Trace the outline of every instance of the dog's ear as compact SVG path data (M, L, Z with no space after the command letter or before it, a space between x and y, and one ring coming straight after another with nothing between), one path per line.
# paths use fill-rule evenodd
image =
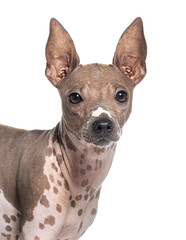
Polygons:
M46 56L47 64L45 73L47 77L51 82L56 88L58 84L63 78L77 67L79 63L79 58L77 53L73 42L69 34L68 33L60 23L55 19L51 19L50 24L50 32L48 40L46 47Z
M136 18L129 27L125 30L120 39L117 46L114 56L113 60L113 64L117 66L127 77L134 81L135 85L139 83L142 80L146 73L146 66L145 61L147 53L147 48L143 30L143 24L141 18Z

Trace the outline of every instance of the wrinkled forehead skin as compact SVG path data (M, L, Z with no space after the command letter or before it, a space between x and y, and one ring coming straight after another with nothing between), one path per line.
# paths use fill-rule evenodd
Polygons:
M113 65L95 64L84 65L80 65L63 80L58 87L59 93L62 100L63 119L68 129L71 129L74 134L78 133L82 127L85 120L95 108L100 106L113 114L118 122L121 129L127 120L130 114L132 105L132 96L134 87L134 83L121 72L117 67ZM120 103L115 100L116 92L123 90L127 92L129 97L128 102L124 103ZM80 104L71 104L69 100L69 95L74 92L76 92L80 94L83 100Z

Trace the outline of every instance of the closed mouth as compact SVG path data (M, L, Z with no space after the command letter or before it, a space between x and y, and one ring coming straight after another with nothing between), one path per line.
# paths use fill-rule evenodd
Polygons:
M112 141L110 139L106 138L99 138L101 139L96 139L93 143L96 145L103 146L107 145Z
M121 134L120 133L121 131L118 123L116 119L111 119L107 117L98 117L100 118L95 118L87 120L86 119L86 123L83 126L80 131L80 135L86 142L91 143L97 146L106 146L110 144L112 142L117 142Z

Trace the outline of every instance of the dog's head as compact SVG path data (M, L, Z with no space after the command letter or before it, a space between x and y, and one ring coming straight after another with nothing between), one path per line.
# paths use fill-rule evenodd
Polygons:
M113 60L113 65L93 64L85 65L79 65L79 58L76 52L74 44L71 38L67 32L57 20L52 19L50 25L50 33L46 48L46 56L47 60L46 75L53 85L57 87L62 100L63 116L63 121L69 131L79 139L99 146L103 146L118 140L121 134L121 130L128 118L130 114L132 106L132 96L134 87L142 80L146 72L146 67L145 62L147 49L143 31L143 26L141 18L137 18L124 32L120 39L115 52Z

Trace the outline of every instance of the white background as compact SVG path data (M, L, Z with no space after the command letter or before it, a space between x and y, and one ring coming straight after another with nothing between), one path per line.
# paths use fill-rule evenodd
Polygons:
M111 63L115 48L120 36L125 29L136 17L141 16L144 23L144 29L148 47L147 69L148 73L145 78L135 89L132 115L123 130L123 136L118 144L117 151L110 173L103 185L98 214L95 222L81 239L88 240L102 239L143 240L186 240L186 152L185 148L186 136L186 93L185 60L186 50L186 23L185 2L180 0L174 1L159 0L153 1L137 0L89 1L73 0L29 1L9 0L0 2L0 122L11 126L29 129L37 128L46 129L54 127L61 118L60 101L57 91L44 76L45 64L44 50L48 34L50 17L56 17L65 27L73 38L82 64L94 62L105 63Z

